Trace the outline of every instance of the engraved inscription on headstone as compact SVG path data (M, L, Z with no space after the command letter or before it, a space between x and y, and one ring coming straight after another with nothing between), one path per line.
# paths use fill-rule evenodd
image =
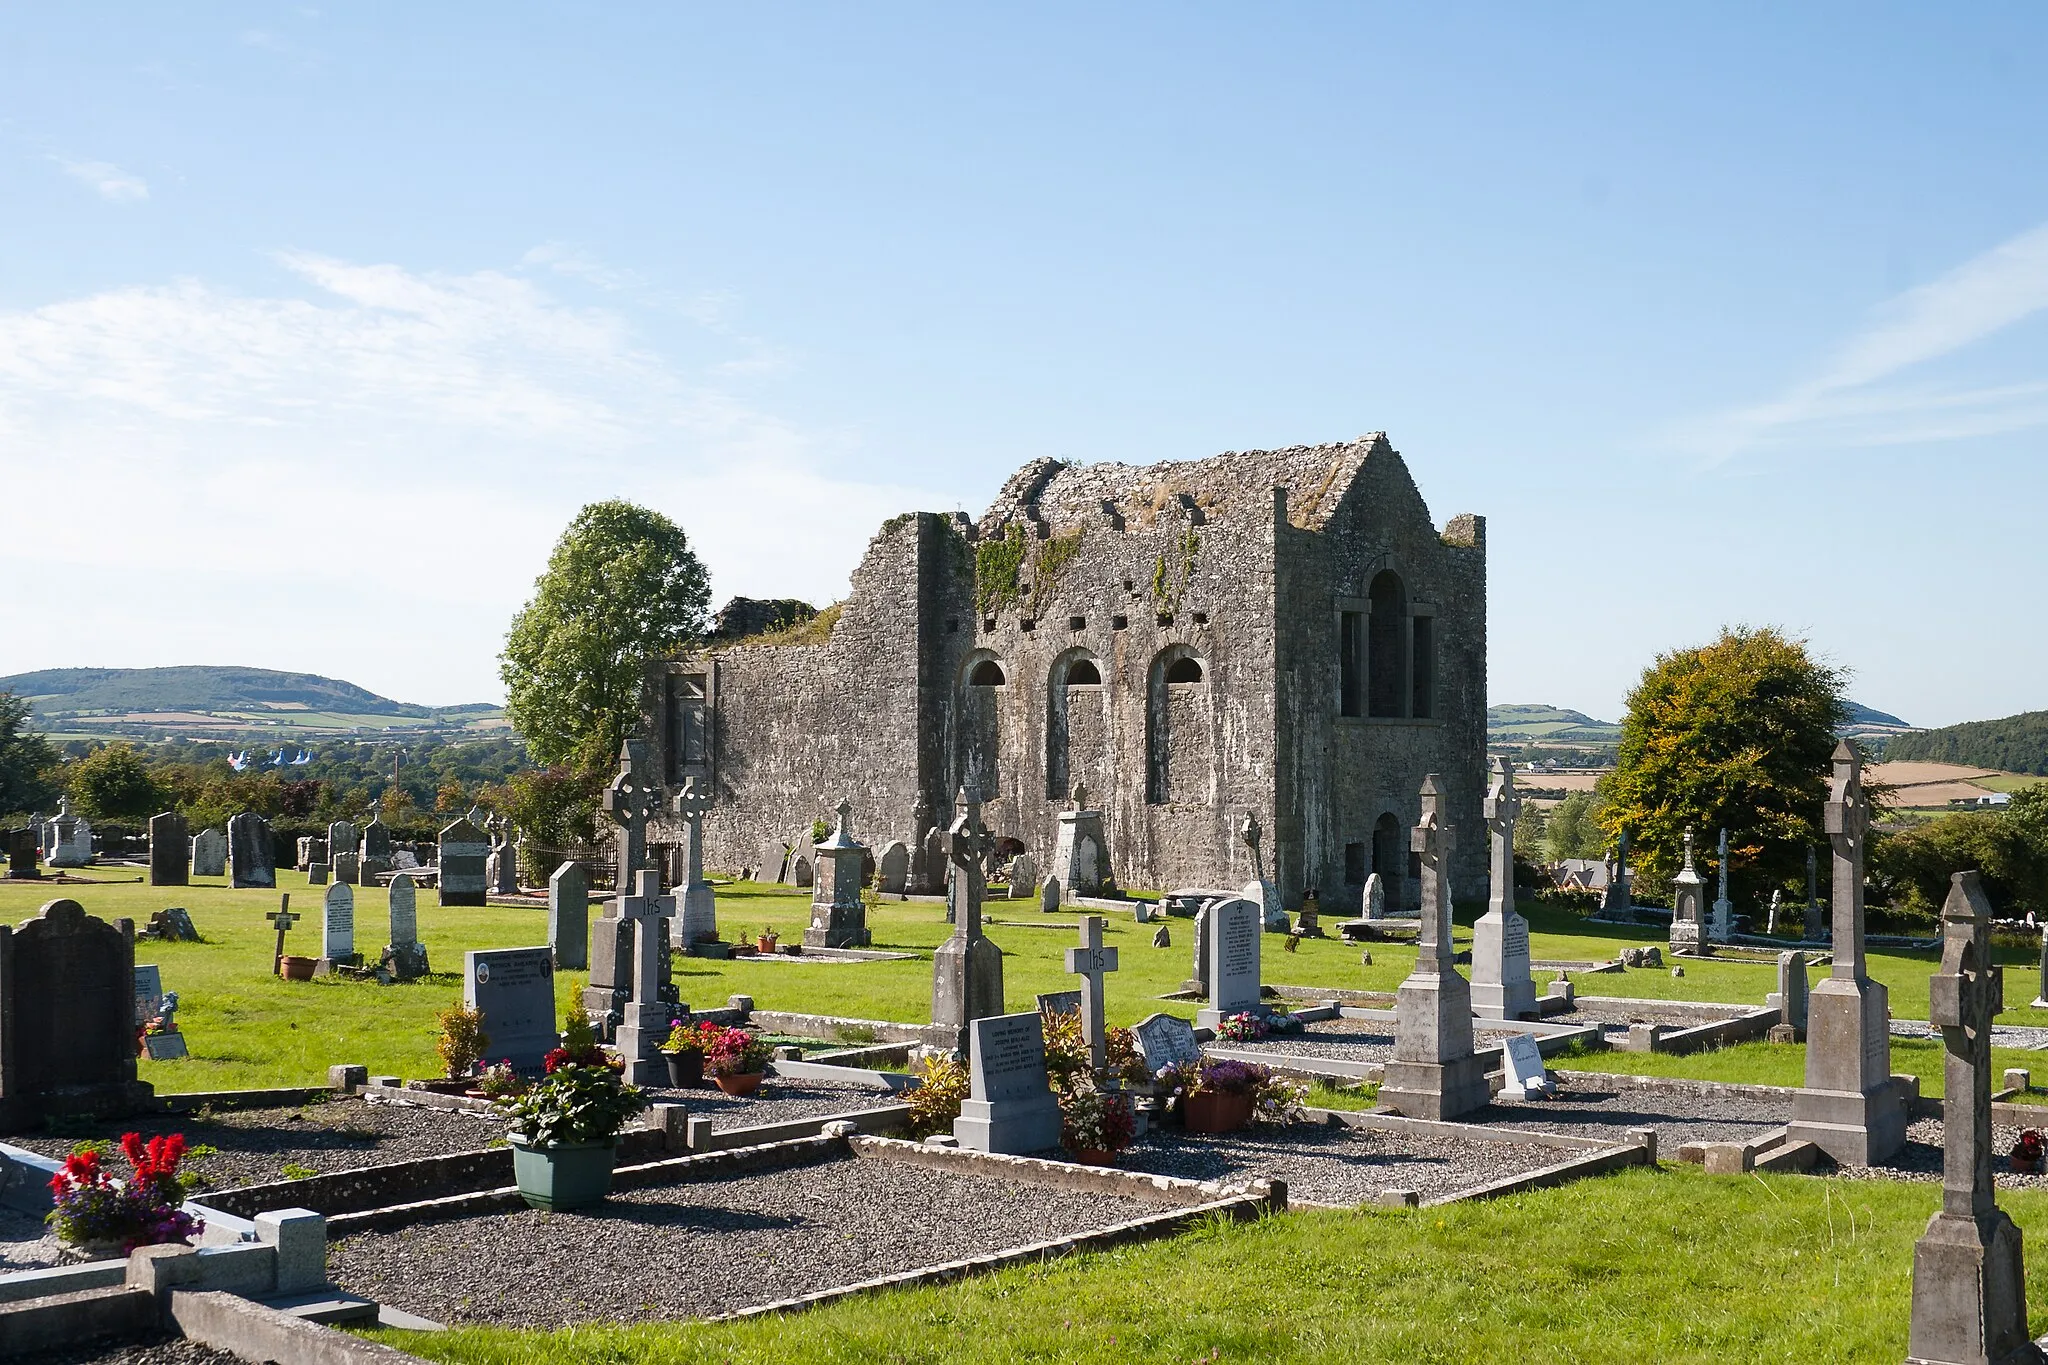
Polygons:
M471 951L465 954L464 1004L483 1013L482 1029L487 1038L483 1057L489 1064L509 1059L516 1071L539 1071L546 1053L557 1046L553 957L550 947Z

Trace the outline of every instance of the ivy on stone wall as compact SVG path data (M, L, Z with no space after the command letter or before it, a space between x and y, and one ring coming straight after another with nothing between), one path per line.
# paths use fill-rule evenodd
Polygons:
M1034 617L1057 598L1060 579L1078 556L1083 536L1082 529L1037 542L1036 552L1022 527L1012 522L1000 538L987 538L976 545L976 604L983 615L991 615L1005 606L1020 605ZM1030 571L1028 585L1023 581L1027 563Z
M1170 565L1167 553L1157 557L1151 588L1156 609L1163 614L1172 614L1178 610L1192 576L1201 542L1199 532L1191 526L1183 532L1177 547L1174 562Z

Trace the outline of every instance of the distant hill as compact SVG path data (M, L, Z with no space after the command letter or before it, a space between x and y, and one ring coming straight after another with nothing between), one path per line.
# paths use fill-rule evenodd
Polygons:
M1618 743L1620 731L1616 724L1595 719L1577 711L1545 705L1525 704L1505 704L1488 707L1488 743L1535 743L1567 747L1606 747Z
M1845 699L1844 705L1848 713L1849 726L1880 726L1904 730L1912 728L1908 723L1897 717Z
M31 701L34 727L48 733L161 737L181 733L221 738L256 731L268 736L404 729L503 728L502 709L487 703L435 707L397 702L348 682L316 675L232 666L181 666L133 669L54 669L0 677L0 689Z
M1899 734L1890 739L1884 751L1887 761L1921 760L1945 762L2033 775L2048 775L2048 711L2036 711L1994 720L1962 723L1945 727Z

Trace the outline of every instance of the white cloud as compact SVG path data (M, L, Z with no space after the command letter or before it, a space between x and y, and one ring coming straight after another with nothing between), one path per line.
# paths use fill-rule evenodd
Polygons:
M520 265L530 269L546 269L583 280L604 289L613 290L641 284L640 277L633 272L610 267L588 251L558 242L551 242L530 249L521 257Z
M116 290L0 315L0 469L34 481L47 516L16 518L0 551L0 570L22 590L0 597L0 629L44 652L21 668L80 662L77 641L48 632L50 606L77 592L142 595L150 604L92 650L117 662L244 662L332 673L411 700L448 701L495 695L495 649L563 524L587 500L622 495L664 510L688 530L713 572L715 592L834 598L881 517L951 500L838 476L856 444L841 434L804 432L719 386L717 367L686 375L615 311L565 305L530 280L494 271L440 276L292 251L276 257L298 289L252 298L192 280Z
M149 189L145 179L108 162L75 159L53 154L50 158L72 177L92 187L107 201L120 205L149 199Z
M1843 446L1900 444L1952 439L2048 425L2048 382L1963 387L1937 384L1898 384L1903 373L1964 349L2048 308L2048 223L2021 234L1929 282L1888 300L1817 376L1792 387L1772 401L1732 411L1690 427L1682 439L1715 462L1750 449L1791 443Z

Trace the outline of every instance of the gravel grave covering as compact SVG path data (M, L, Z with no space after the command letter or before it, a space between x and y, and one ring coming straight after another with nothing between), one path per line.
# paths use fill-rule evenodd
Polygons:
M527 1210L426 1223L343 1238L329 1247L330 1278L344 1288L437 1321L551 1328L592 1321L625 1322L709 1316L926 1266L1093 1229L1162 1211L1161 1206L1117 1196L1072 1193L874 1159L847 1157L813 1166L626 1192L587 1212L550 1214Z
M165 1335L138 1342L116 1343L102 1340L9 1358L13 1365L248 1365L240 1356L179 1337Z
M1271 1054L1278 1060L1288 1055L1364 1063L1383 1062L1392 1058L1395 1042L1394 1024L1390 1021L1338 1019L1311 1024L1303 1032L1276 1034L1257 1042L1217 1041L1209 1046L1227 1050ZM1474 1041L1481 1048L1498 1044L1504 1036L1524 1030L1492 1028L1475 1020Z
M1626 1142L1629 1128L1648 1127L1658 1130L1661 1151L1667 1155L1679 1143L1745 1141L1791 1120L1793 1092L1785 1091L1783 1098L1753 1099L1710 1090L1685 1090L1604 1081L1571 1071L1551 1071L1560 1091L1555 1099L1504 1103L1497 1101L1457 1121L1506 1128L1518 1128Z
M53 1267L62 1263L61 1244L42 1216L12 1209L0 1208L0 1274Z
M1842 1177L1856 1179L1883 1179L1941 1183L1944 1174L1943 1121L1937 1118L1921 1118L1908 1123L1906 1146L1889 1160L1877 1166L1842 1165L1837 1170ZM2007 1158L2021 1130L2016 1126L1993 1124L1994 1177L1998 1188L2014 1190L2048 1188L2048 1175L2017 1174L2009 1170Z
M295 1108L207 1111L66 1124L62 1136L35 1135L8 1139L16 1145L60 1159L83 1140L117 1141L130 1130L146 1138L181 1131L191 1147L212 1146L216 1153L187 1158L183 1168L204 1177L207 1189L225 1189L286 1179L283 1169L288 1164L326 1174L415 1158L480 1149L504 1134L504 1125L498 1117L347 1098ZM110 1159L116 1174L126 1169L126 1159L115 1150Z
M1118 1168L1203 1181L1264 1177L1286 1180L1290 1197L1323 1204L1353 1205L1368 1202L1387 1189L1415 1189L1427 1200L1560 1163L1584 1153L1533 1144L1296 1123L1283 1127L1253 1127L1222 1135L1189 1135L1176 1128L1155 1129L1118 1155Z
M2048 1027L2019 1026L1994 1024L1992 1031L1993 1046L2026 1050L2048 1050ZM1892 1036L1922 1039L1939 1039L1940 1031L1922 1020L1891 1020L1889 1031ZM2008 1006L2008 1013L2014 1012Z
M772 1076L765 1079L750 1098L729 1097L708 1082L701 1088L648 1087L648 1093L655 1103L680 1104L692 1114L710 1115L714 1130L756 1126L815 1116L876 1108L901 1102L893 1093L843 1083L784 1079Z

